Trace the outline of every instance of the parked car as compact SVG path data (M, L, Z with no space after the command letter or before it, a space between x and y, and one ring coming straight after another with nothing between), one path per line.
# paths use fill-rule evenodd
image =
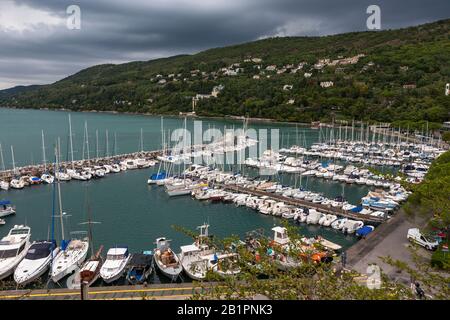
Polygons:
M431 239L423 235L418 228L411 228L410 230L409 228L407 235L407 239L419 245L420 245L428 250L432 250L432 251L436 250L439 244L438 243L435 239Z

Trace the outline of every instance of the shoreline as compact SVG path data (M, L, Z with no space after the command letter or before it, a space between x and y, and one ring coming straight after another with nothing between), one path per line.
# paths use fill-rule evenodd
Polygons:
M77 111L67 108L58 108L54 109L48 108L38 108L20 107L0 106L0 109L25 110L33 110L48 111L63 112L86 113L93 113L115 115L132 115L136 116L159 117L175 118L182 119L187 118L198 119L221 120L241 121L246 120L252 123L264 123L279 124L290 125L292 126L297 125L307 127L311 127L311 123L294 122L280 121L272 119L264 118L247 118L243 116L235 116L231 115L221 116L211 116L187 115L166 114L152 113L130 112L125 112L109 110L104 111L96 110L87 110Z

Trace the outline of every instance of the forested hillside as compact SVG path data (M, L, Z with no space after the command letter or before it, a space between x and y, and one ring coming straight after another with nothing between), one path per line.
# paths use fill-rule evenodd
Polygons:
M193 55L185 55L142 62L134 62L117 65L99 65L84 70L50 85L17 88L0 91L0 106L27 108L64 108L76 110L94 110L164 114L175 114L192 110L192 98L196 96L196 111L197 115L214 116L232 115L306 122L315 120L348 119L361 119L367 121L402 121L403 125L420 121L440 123L449 119L450 97L445 95L445 84L450 82L450 19L420 26L396 30L351 33L321 37L298 37L272 38L229 47L212 49Z

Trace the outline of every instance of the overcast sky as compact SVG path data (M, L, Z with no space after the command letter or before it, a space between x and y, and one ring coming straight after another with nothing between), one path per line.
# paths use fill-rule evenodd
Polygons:
M205 49L250 41L272 36L325 35L353 31L366 30L367 7L373 3L381 7L381 29L387 29L415 25L442 19L449 18L450 0L392 0L388 1L358 0L77 0L0 0L0 89L20 85L51 83L92 65L103 63L119 63L137 60L145 60L185 53L194 53ZM67 7L74 4L81 8L81 30L71 30L67 28Z

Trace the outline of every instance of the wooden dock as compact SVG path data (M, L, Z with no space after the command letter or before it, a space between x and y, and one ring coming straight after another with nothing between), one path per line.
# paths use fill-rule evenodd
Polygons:
M238 186L220 184L218 186L225 190L234 192L251 194L252 195L261 197L265 196L271 199L291 205L305 207L318 210L324 213L331 214L356 220L360 220L366 223L367 222L374 224L381 224L386 220L383 218L368 215L364 215L342 210L342 208L337 208L320 204L313 203L305 200L286 197L275 193L271 193L264 191L246 188Z

